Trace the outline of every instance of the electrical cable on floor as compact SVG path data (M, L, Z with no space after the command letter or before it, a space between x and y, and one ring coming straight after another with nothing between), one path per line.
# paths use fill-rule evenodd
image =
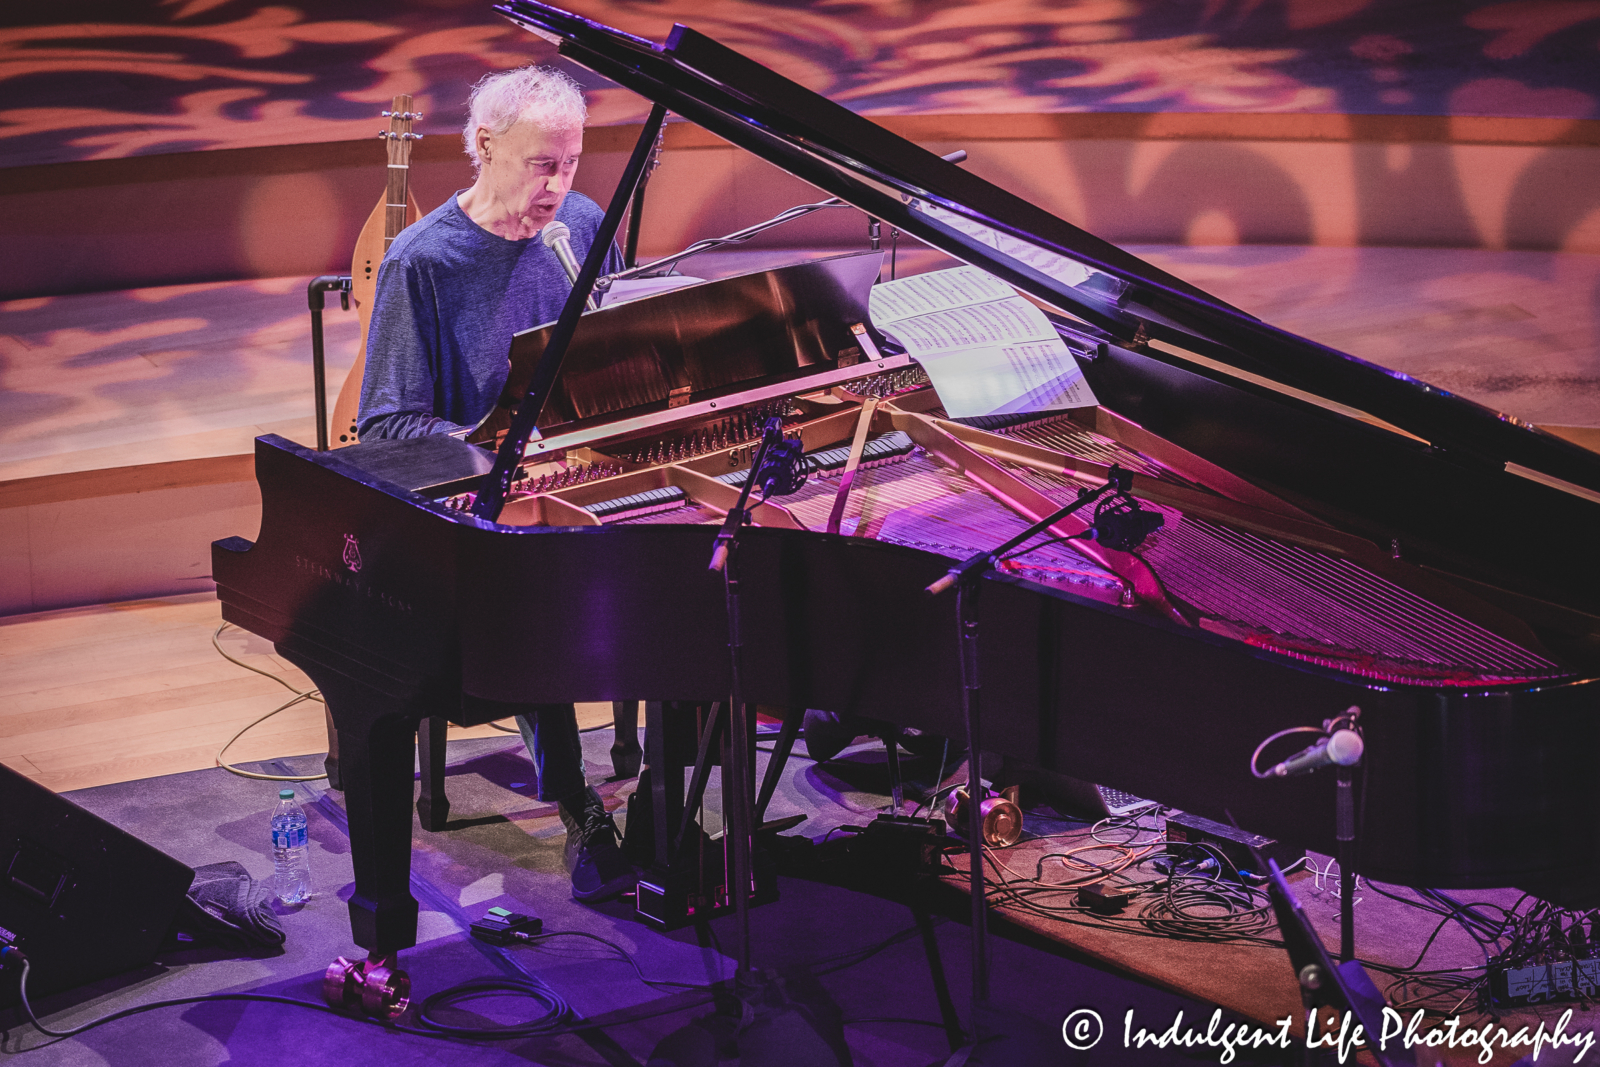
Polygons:
M1164 841L1149 837L1157 829L1141 820L1162 810L1154 804L1131 816L1111 816L1090 826L1084 845L1036 858L1033 876L1017 871L1001 857L1005 849L986 846L983 851L985 865L995 872L984 877L988 896L997 904L1009 904L1027 912L1071 924L1113 929L1140 936L1281 946L1281 941L1265 936L1274 926L1268 895L1259 887L1223 878L1225 870L1238 877L1226 855L1206 844L1190 844L1172 857L1164 876L1149 880L1111 883L1134 898L1149 897L1147 905L1125 915L1096 913L1077 900L1077 890L1128 877L1156 858L1154 851ZM1053 860L1068 870L1067 880L1045 881L1045 865ZM1124 841L1108 841L1102 835L1128 831ZM951 852L966 845L952 844Z
M220 645L219 638L232 624L224 622L214 632L211 639L214 648L223 658L236 665L278 683L294 693L294 697L251 722L234 734L218 751L215 758L216 766L237 776L253 780L297 783L321 780L327 777L326 773L313 775L276 775L246 770L223 759L225 753L247 732L268 719L304 701L325 702L317 689L300 690L282 676L252 665L227 653ZM498 731L513 734L521 733L517 728L504 726L497 722L485 724Z
M416 1018L421 1025L441 1034L462 1037L480 1038L487 1037L504 1038L537 1036L558 1028L571 1012L569 1004L548 985L540 981L507 977L485 977L467 981L427 997L416 1011ZM480 996L516 992L546 1006L545 1013L529 1021L515 1024L459 1026L443 1023L432 1017L434 1012Z
M1004 853L1018 846L984 848L987 893L992 902L1055 921L1168 939L1281 947L1267 892L1235 870L1226 855L1208 845L1191 843L1176 853L1158 857L1151 853L1164 842L1145 817L1163 812L1153 805L1133 814L1100 820L1086 830L1030 835L1024 842L1078 836L1088 839L1083 846L1029 856L1035 871L1018 870ZM1476 997L1480 1011L1492 1011L1489 970L1557 959L1600 959L1600 909L1578 914L1525 895L1510 908L1488 902L1463 902L1442 891L1415 889L1421 900L1410 900L1364 879L1363 888L1439 917L1413 962L1400 966L1362 959L1361 963L1374 975L1391 978L1384 992L1397 1010L1421 1008L1430 1014L1451 1017ZM1483 949L1484 964L1422 970L1423 962L1444 929L1454 922ZM1128 913L1100 914L1077 900L1077 890L1102 883L1128 894ZM1329 881L1334 866L1318 866L1306 855L1284 872L1303 866L1315 873L1319 883ZM1153 861L1168 864L1156 878L1137 877ZM1065 879L1047 880L1046 871L1053 863L1065 868ZM964 843L951 843L948 853L966 849ZM958 867L946 866L946 872L965 875Z
M525 978L495 976L473 979L428 997L415 1011L418 1027L372 1019L355 1020L414 1035L444 1038L502 1039L561 1035L626 1024L713 1002L715 989L724 983L708 985L647 978L634 955L615 941L584 931L554 931L526 937L523 942L536 947L559 937L578 937L598 943L611 950L617 960L630 964L640 981L651 988L668 987L702 995L687 1003L675 1003L663 1009L628 1013L608 1021L581 1020L565 1025L572 1009L556 990L524 969ZM251 1000L305 1007L346 1018L355 1018L324 1004L269 994L231 993L162 1000L121 1010L66 1031L54 1031L40 1023L26 995L29 960L17 949L0 950L0 966L16 958L23 964L18 989L30 1022L42 1033L60 1040L127 1016L163 1007L226 1000ZM505 1025L464 1027L438 1021L433 1014L479 996L509 994L527 996L543 1007L543 1012L527 1022ZM921 935L920 928L913 926L872 945L815 960L805 968L817 976L854 966L890 947Z
M505 1027L468 1031L464 1028L441 1028L430 1020L425 1026L410 1026L400 1023L353 1015L324 1003L274 994L242 992L206 994L155 1001L119 1010L68 1030L52 1030L39 1021L26 994L26 981L31 965L24 957L19 982L20 998L29 1022L40 1032L56 1040L16 1052L32 1051L124 1018L162 1008L214 1002L240 1001L279 1004L310 1009L352 1022L423 1037L456 1040L468 1034L476 1038L534 1036L520 1031L533 1024L518 1025L515 1034ZM532 982L508 978L473 979L477 983L491 983L499 987L495 991L526 992L551 1005L560 1004L564 1014L570 1011L563 1000L548 987L535 991ZM663 1009L627 1013L604 1023L606 1027L632 1023L712 1002L710 994L689 1003L674 1003ZM552 1026L539 1030L537 1036L557 1036L597 1029L597 1023L591 1020L565 1026ZM426 1003L436 1003L440 998L462 990L462 985L429 998Z
M224 755L247 731L279 713L304 701L325 702L317 689L299 690L286 679L274 673L254 666L227 653L220 645L219 637L231 624L224 621L214 632L211 639L215 649L223 658L238 666L279 683L295 694L292 698L251 722L235 733L218 751L215 758L216 766L234 775L252 780L286 782L307 782L326 778L327 774L301 776L289 775L275 775L245 770L226 761Z
M449 1038L504 1038L559 1035L597 1029L600 1024L590 1020L562 1026L572 1011L564 999L543 981L532 975L526 978L488 977L471 980L430 996L416 1008L417 1027L371 1019L355 1020L414 1035ZM240 993L210 994L156 1001L120 1010L67 1030L53 1030L40 1022L26 994L30 962L18 949L10 948L0 954L0 965L20 959L19 995L29 1021L40 1033L59 1041L122 1018L164 1007L219 1001L253 1001L303 1007L346 1018L355 1018L328 1005L272 994ZM479 995L525 995L544 1007L543 1013L526 1022L507 1025L463 1027L438 1021L433 1014ZM556 931L529 937L526 942L535 946L558 937L580 937L597 942L612 950L617 960L629 963L640 981L651 988L669 987L706 995L689 1004L674 1004L665 1009L629 1014L602 1025L615 1026L712 1002L715 986L648 978L632 954L614 941L582 931ZM323 701L317 690L300 690L282 677L239 660L221 648L219 637L230 624L224 622L212 635L213 646L227 661L280 683L295 696L240 730L218 751L217 765L239 776L258 780L308 782L327 776L269 775L247 771L224 762L221 756L249 729L285 709L307 700ZM895 944L920 935L915 926L874 945L817 960L808 968L819 975L854 966Z
M31 963L15 948L0 951L0 965L17 958L20 962L19 997L30 1022L38 1031L59 1041L126 1017L166 1007L225 1001L252 1001L308 1008L351 1021L418 1036L456 1040L466 1037L484 1039L542 1036L550 1037L616 1027L713 1003L716 985L700 986L645 978L630 954L621 945L582 931L562 931L536 936L536 940L561 936L583 937L603 943L633 964L641 980L650 986L669 985L689 986L684 992L702 994L647 1010L625 1012L605 1020L582 1020L562 1025L571 1010L561 995L539 980L496 977L473 979L428 997L417 1010L418 1026L355 1016L322 1003L278 995L242 992L210 994L156 1001L123 1009L68 1030L51 1030L39 1021L27 996L26 983ZM545 1006L545 1013L528 1023L471 1028L439 1023L430 1017L431 1012L454 1005L472 995L509 993L525 994ZM823 957L800 969L817 976L853 967L891 947L921 936L921 930L915 925L868 946Z

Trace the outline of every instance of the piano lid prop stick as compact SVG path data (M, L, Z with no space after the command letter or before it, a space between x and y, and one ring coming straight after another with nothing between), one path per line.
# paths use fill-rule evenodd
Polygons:
M655 138L666 116L666 107L657 103L651 110L605 214L598 227L579 274L546 343L524 395L499 448L492 469L485 474L471 511L474 516L491 521L497 520L527 444L536 431L538 417L560 373L561 365L621 222L621 218L646 167Z

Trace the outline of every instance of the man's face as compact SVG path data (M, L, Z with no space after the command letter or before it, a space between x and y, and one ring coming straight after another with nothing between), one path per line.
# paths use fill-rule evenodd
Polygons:
M552 220L572 184L582 150L583 128L546 129L520 119L504 133L497 136L480 127L478 144L483 174L496 202L511 214L537 230Z

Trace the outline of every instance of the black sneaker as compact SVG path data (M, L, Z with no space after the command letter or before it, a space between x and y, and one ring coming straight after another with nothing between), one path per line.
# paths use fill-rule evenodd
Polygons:
M617 846L614 834L598 834L581 844L576 853L571 872L572 898L580 902L591 903L614 899L635 888L637 881L636 870Z
M615 824L597 794L587 788L582 797L558 805L558 811L568 833L564 859L571 876L573 898L581 902L597 902L612 899L635 887L637 878L635 869L618 847Z

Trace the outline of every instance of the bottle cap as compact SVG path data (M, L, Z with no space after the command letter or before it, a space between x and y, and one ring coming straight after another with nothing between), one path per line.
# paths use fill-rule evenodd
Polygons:
M294 795L294 790L287 788L285 788L280 790L278 795L280 799L293 799Z

